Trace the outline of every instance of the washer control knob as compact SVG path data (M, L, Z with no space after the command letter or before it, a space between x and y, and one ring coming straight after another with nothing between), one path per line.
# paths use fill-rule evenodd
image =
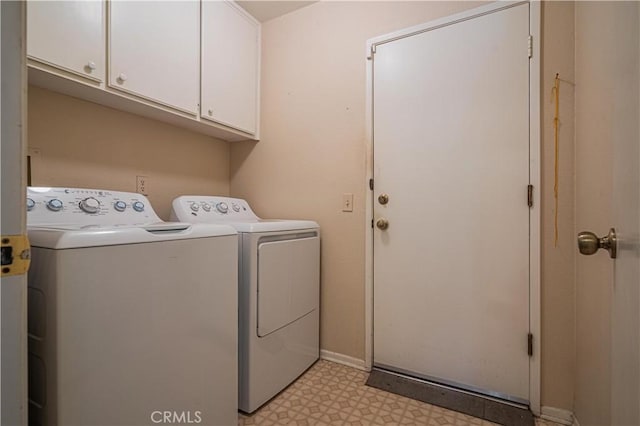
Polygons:
M232 208L235 212L239 212L240 210L240 206L238 204L234 203L232 203Z
M119 200L114 203L114 209L119 212L124 212L126 208L126 203L123 201Z
M211 211L211 205L207 203L202 203L202 207L204 211L209 212Z
M63 206L63 202L61 200L57 199L52 199L47 202L47 208L52 211L56 212L62 210Z
M216 205L216 209L221 213L227 213L228 211L228 206L225 202L221 202Z
M84 199L79 203L80 209L87 213L94 214L98 212L100 208L100 202L96 199L92 197L89 197Z
M191 203L190 207L192 211L196 212L199 210L200 206L197 203L193 202L195 203Z
M26 202L27 211L31 211L35 206L35 201L32 199L27 197Z
M132 205L132 208L137 212L143 212L145 207L143 203L139 201L135 201Z

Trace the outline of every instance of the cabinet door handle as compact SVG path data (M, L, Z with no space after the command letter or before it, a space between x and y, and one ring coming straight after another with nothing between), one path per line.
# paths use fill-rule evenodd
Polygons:
M89 61L86 65L86 69L87 69L89 73L97 68L95 62L91 61Z
M120 73L117 79L117 80L119 84L123 84L127 79L127 75L124 73Z

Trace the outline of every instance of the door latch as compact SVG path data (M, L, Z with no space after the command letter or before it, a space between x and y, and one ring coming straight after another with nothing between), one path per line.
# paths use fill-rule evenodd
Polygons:
M29 242L26 235L20 235L4 236L1 237L1 277L25 274L29 268L31 255Z

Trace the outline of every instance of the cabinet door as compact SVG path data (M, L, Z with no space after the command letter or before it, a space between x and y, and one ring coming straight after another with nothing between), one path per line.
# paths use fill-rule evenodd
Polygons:
M251 134L257 133L259 64L259 46L260 24L233 3L225 1L204 1L202 5L202 83L201 90L202 110L201 114L202 118L214 121Z
M196 1L186 0L182 1L110 1L109 38L109 86L189 113L198 114L200 37L200 3Z
M105 71L104 60L105 56L104 29L104 3L100 1L28 1L27 6L27 52L30 59L100 82L104 80Z

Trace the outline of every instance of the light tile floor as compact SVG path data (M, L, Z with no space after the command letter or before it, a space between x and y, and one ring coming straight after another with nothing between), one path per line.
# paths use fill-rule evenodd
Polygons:
M494 425L487 421L366 386L368 373L349 367L324 360L320 360L295 382L255 413L251 415L239 414L238 426L257 425L261 426L282 425L404 425L462 426L473 425ZM536 426L557 426L552 423L539 420Z

